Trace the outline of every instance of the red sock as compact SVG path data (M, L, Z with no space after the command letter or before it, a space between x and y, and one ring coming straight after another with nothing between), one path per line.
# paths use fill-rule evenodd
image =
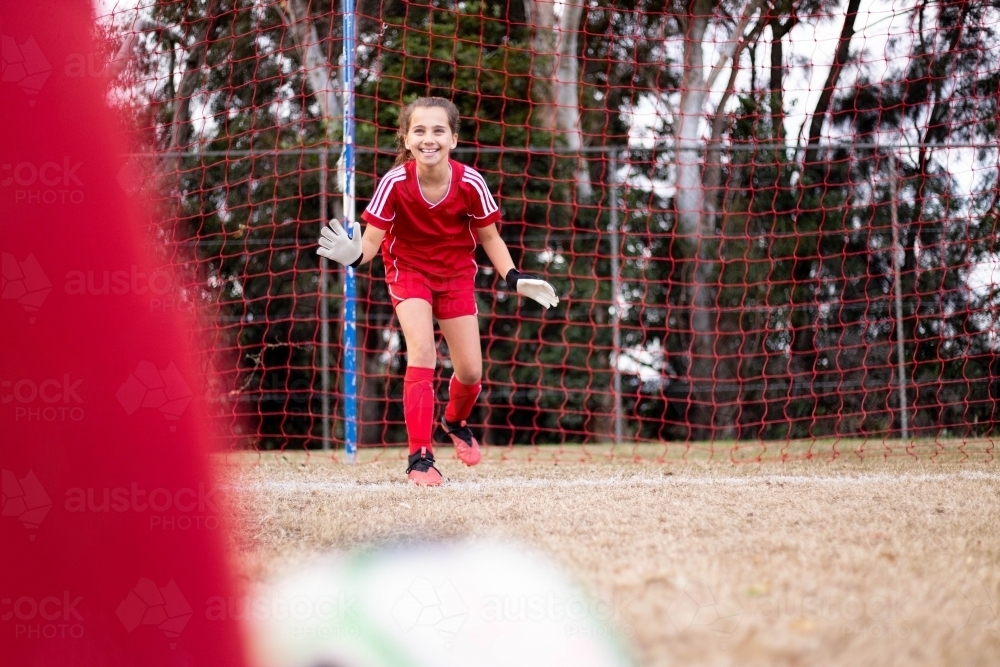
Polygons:
M427 452L432 452L431 438L434 408L434 383L435 369L407 366L404 377L404 414L409 442L409 454L417 453L421 448L426 448Z
M459 422L468 419L481 391L482 385L481 381L470 385L462 384L454 374L449 383L449 401L446 408L445 419L450 422Z

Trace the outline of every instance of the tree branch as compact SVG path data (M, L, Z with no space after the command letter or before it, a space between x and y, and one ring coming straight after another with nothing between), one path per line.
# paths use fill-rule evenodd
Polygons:
M218 21L221 0L211 0L205 14L204 29L196 38L186 59L185 70L175 94L169 144L166 148L166 155L159 164L158 173L161 181L178 170L180 162L180 155L186 148L191 134L190 113L191 99L195 92L199 78L207 60L207 55Z
M826 115L829 110L836 85L842 70L849 57L850 46L854 33L854 25L861 0L849 0L836 54L821 94L813 113L809 131L808 146L813 147L817 146L820 140ZM807 164L815 161L816 154L814 147L811 151L807 151Z
M320 48L320 41L314 25L310 20L307 7L303 0L286 0L280 4L282 18L295 42L301 65L312 89L324 119L324 130L329 133L331 120L342 117L340 80L337 70Z
M752 43L756 42L763 30L767 24L766 19L760 18L751 31L739 44L732 56L733 62L727 87L717 107L714 116L717 118L723 115L724 110L727 103L735 91L735 84L737 75L739 71L739 61L743 50ZM713 132L712 139L715 140L722 136L716 133L713 125Z
M748 35L741 43L733 56L733 63L726 89L717 107L712 120L712 131L707 150L703 181L705 189L705 207L708 213L714 217L719 205L718 189L721 182L722 167L719 148L726 125L725 107L735 90L735 85L739 70L740 56L745 47L757 39L767 24L766 18L761 18Z
M745 9L738 25L732 34L734 38L727 43L731 48L723 50L716 64L713 68L708 78L706 86L710 90L728 62L731 58L735 65L739 55L752 38L748 35L745 39L739 39L754 13L759 9L763 9L765 0L752 0ZM759 21L757 25L762 25L764 21Z

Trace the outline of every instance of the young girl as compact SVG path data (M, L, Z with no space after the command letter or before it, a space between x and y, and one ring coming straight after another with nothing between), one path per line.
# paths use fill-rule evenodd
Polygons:
M553 287L535 276L518 272L496 226L501 213L480 173L449 158L458 141L459 113L452 101L431 96L416 100L401 110L397 142L400 151L394 167L382 177L362 218L367 224L363 237L356 221L350 238L337 219L322 229L317 253L341 264L357 267L372 260L381 245L390 296L407 344L407 367L404 378L404 412L409 442L408 479L420 486L439 486L443 478L436 468L431 442L434 413L434 372L436 361L434 318L446 339L454 370L442 426L454 444L458 458L469 467L480 461L479 444L466 423L481 390L482 362L474 281L478 269L474 254L478 239L493 265L511 288L548 308L559 303Z

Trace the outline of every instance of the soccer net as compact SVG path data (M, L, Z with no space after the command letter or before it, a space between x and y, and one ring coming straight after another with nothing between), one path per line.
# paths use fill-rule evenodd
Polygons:
M419 95L452 98L463 116L457 159L482 172L504 212L500 230L521 270L538 274L555 285L562 303L549 311L510 295L481 252L477 291L484 358L484 390L471 419L487 444L567 447L580 443L612 455L652 457L674 445L714 452L748 448L758 459L807 455L821 442L853 452L913 453L913 443L991 449L1000 421L998 106L1000 102L1000 11L994 3L963 1L711 2L478 2L358 0L355 17L355 180L358 216L393 161L399 108ZM109 100L134 131L120 182L151 211L150 240L175 278L158 306L192 311L214 417L224 434L253 449L344 447L343 268L320 266L314 244L324 220L343 216L344 10L350 3L257 0L141 1L96 21L110 79ZM405 443L401 396L406 354L378 261L357 271L357 436L361 448ZM446 354L439 365L439 411L443 409L451 369Z

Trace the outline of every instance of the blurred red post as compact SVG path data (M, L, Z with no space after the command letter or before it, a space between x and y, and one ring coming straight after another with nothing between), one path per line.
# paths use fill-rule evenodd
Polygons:
M230 614L206 614L206 606L234 596L226 569L223 498L210 470L201 389L174 310L151 307L150 281L155 271L142 249L140 218L119 182L126 153L104 101L104 82L99 68L79 68L79 62L101 62L92 45L89 2L19 1L0 5L3 65L2 88L3 120L0 124L3 283L0 314L3 324L0 450L2 454L2 603L0 628L6 665L242 665L241 626Z

